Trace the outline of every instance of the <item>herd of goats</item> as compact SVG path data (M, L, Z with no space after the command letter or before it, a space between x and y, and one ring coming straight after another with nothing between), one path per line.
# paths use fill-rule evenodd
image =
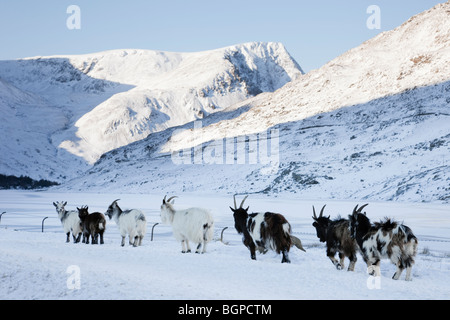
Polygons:
M313 225L321 242L326 243L328 257L339 271L343 269L345 256L350 260L348 270L353 272L357 258L358 250L367 264L369 275L380 276L380 259L387 258L398 267L392 279L398 280L405 268L407 281L411 280L411 271L417 251L418 241L409 227L389 219L372 224L363 209L369 204L360 207L356 206L348 219L338 218L333 220L323 215L324 205L318 217L313 206ZM71 232L74 243L78 243L83 236L82 242L88 244L90 237L93 244L103 243L103 235L106 225L105 215L115 220L122 238L121 245L125 246L125 239L128 234L130 246L140 246L146 233L146 218L142 211L136 209L122 210L115 199L104 214L97 212L89 214L87 205L72 211L65 210L66 202L53 202L69 242ZM292 235L291 226L283 215L271 212L259 213L248 213L249 207L245 209L243 205L248 196L246 196L238 207L234 196L234 208L230 207L233 213L236 231L243 236L242 241L250 251L251 259L256 260L256 250L265 254L269 249L282 255L282 263L290 263L289 250L294 245L301 250L305 251L299 239ZM161 206L161 222L172 225L174 237L181 242L182 252L191 252L189 242L197 244L196 253L205 252L207 243L213 239L214 221L210 211L202 208L193 208L178 210L174 209L174 197L167 198L165 196ZM339 253L339 262L334 256Z

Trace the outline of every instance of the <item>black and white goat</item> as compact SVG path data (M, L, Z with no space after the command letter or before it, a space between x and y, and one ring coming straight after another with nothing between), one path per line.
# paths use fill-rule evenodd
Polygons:
M102 213L96 212L89 214L88 210L88 206L84 206L80 208L77 207L78 213L80 219L82 224L83 236L83 243L89 244L89 236L93 237L92 238L92 244L98 244L98 236L100 236L100 244L104 244L103 235L106 228L106 221L105 217Z
M52 202L56 209L58 216L61 221L64 231L67 237L65 242L70 242L70 233L72 233L74 243L78 243L80 240L82 232L81 222L78 215L78 211L73 210L69 211L65 210L65 205L67 205L67 202Z
M316 229L317 236L321 242L326 242L327 250L327 255L338 270L344 269L344 263L345 257L348 257L350 261L348 271L353 271L357 260L358 243L351 237L349 227L349 220L338 218L334 220L330 220L330 216L326 217L322 216L326 205L324 205L320 212L319 217L316 216L315 209L313 205L313 217L314 222L313 225ZM337 251L339 254L340 262L335 257Z
M191 241L198 244L196 249L196 253L200 253L200 249L203 243L203 248L202 253L206 252L206 244L211 241L213 237L214 227L214 221L210 211L202 208L193 208L178 210L174 209L172 200L177 197L170 197L167 201L165 195L161 207L161 219L163 223L172 225L174 237L182 243L182 253L191 252L191 249L188 242Z
M128 233L129 239L129 244L135 247L142 245L142 241L146 233L146 228L147 224L145 216L141 210L135 209L127 210L123 211L118 205L117 202L121 199L117 199L109 206L107 212L105 213L111 220L113 217L119 229L122 239L121 246L125 246L125 239Z
M352 215L349 216L351 237L356 240L361 250L363 258L367 264L369 274L377 276L381 276L380 269L380 260L383 258L389 258L393 264L397 265L397 270L393 276L393 280L399 280L403 270L406 269L406 276L405 280L409 281L412 280L411 275L412 266L414 263L414 259L417 252L418 241L410 228L404 225L387 218L383 221L372 225L365 212L361 212L367 204L358 209L358 204L354 209Z
M250 251L251 259L256 260L256 249L262 253L266 253L269 249L282 254L282 263L290 263L289 252L291 246L296 245L299 249L304 250L299 239L295 237L291 236L291 227L289 223L282 214L269 212L263 213L254 213L248 214L249 207L244 210L243 205L248 196L245 196L238 209L236 204L236 200L234 195L234 208L230 207L233 213L236 231L244 236L242 240L244 244Z

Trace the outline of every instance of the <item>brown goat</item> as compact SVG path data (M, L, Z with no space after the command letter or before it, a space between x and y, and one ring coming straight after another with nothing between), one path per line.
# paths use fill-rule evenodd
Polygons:
M88 244L89 244L89 236L93 237L92 238L92 244L98 244L98 237L100 234L100 244L104 244L103 236L106 226L106 221L105 217L102 213L96 212L89 214L88 210L88 206L84 206L80 208L77 207L79 213L79 217L81 221L81 225L83 233L83 238L82 242Z
M322 216L326 205L324 205L320 212L318 218L313 205L313 217L314 222L313 225L316 229L317 236L321 242L326 242L327 250L326 252L328 257L339 271L344 268L344 263L345 257L348 257L350 261L348 271L353 271L357 260L357 256L358 246L355 240L351 238L349 227L349 221L345 219L339 218L331 221L330 216ZM339 253L340 262L335 257L336 253Z

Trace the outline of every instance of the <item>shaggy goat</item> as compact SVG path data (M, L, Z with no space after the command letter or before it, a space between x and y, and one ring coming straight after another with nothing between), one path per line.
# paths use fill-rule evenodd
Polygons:
M354 271L355 264L357 260L357 255L358 246L355 240L351 238L349 227L349 220L339 218L335 220L331 220L329 215L327 218L322 215L326 205L324 205L320 212L319 217L316 216L315 209L313 205L313 217L314 221L313 225L316 229L317 236L320 240L320 242L326 242L327 250L327 255L338 270L344 269L344 261L345 257L348 257L350 261L348 271ZM337 252L339 253L340 262L334 257Z
M117 202L121 199L117 199L109 206L107 212L105 213L110 219L114 218L115 221L119 228L120 233L122 237L121 247L125 245L125 240L127 233L129 236L129 244L135 247L142 245L142 241L144 237L146 232L146 228L147 224L145 216L140 210L136 209L127 210L123 211L118 205Z
M202 253L206 252L206 246L208 242L212 240L214 228L214 222L212 216L208 210L200 208L194 208L179 210L174 210L173 203L169 202L176 197L172 197L167 200L165 195L161 207L161 219L163 223L172 225L174 237L181 242L182 248L182 253L191 252L191 249L189 245L189 241L199 244L196 249L196 253L200 253L200 249L203 243L203 248Z
M295 245L300 249L304 251L299 239L295 237L291 236L291 226L283 215L269 212L263 213L256 213L248 214L248 206L246 210L242 207L248 196L245 196L238 209L234 195L234 209L230 207L233 213L236 231L244 236L242 240L244 244L250 251L251 259L256 260L256 249L262 253L266 253L269 249L282 254L282 263L290 263L289 254L290 246Z
M103 238L103 234L105 230L106 226L106 221L105 217L102 213L96 212L89 214L87 205L83 207L79 208L77 207L80 220L81 220L83 232L83 243L89 244L89 236L93 237L92 238L92 244L98 244L98 237L100 234L100 244L104 244Z
M78 212L74 210L70 211L65 210L65 205L67 205L67 202L52 202L56 209L58 216L61 221L64 231L67 237L66 242L70 242L70 233L72 233L74 243L78 243L80 240L82 231L81 222L78 215Z
M380 223L371 224L365 213L360 213L367 204L358 209L358 205L354 209L352 215L349 216L351 237L356 240L361 250L364 260L367 264L369 274L377 276L380 276L380 259L385 258L389 258L393 264L397 265L397 270L392 277L395 281L399 279L403 270L406 268L406 280L411 281L411 270L414 263L414 258L417 252L418 241L410 228L404 225L386 218Z

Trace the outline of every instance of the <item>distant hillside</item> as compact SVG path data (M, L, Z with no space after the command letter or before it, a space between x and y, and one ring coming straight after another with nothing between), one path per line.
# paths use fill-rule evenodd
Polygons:
M183 192L210 193L295 193L304 198L327 199L356 199L448 202L450 198L450 117L450 1L413 17L394 30L385 32L336 58L325 65L287 84L273 93L264 93L196 122L152 134L148 138L105 154L87 174L71 182L66 188L78 190L108 190L113 191L175 193Z

